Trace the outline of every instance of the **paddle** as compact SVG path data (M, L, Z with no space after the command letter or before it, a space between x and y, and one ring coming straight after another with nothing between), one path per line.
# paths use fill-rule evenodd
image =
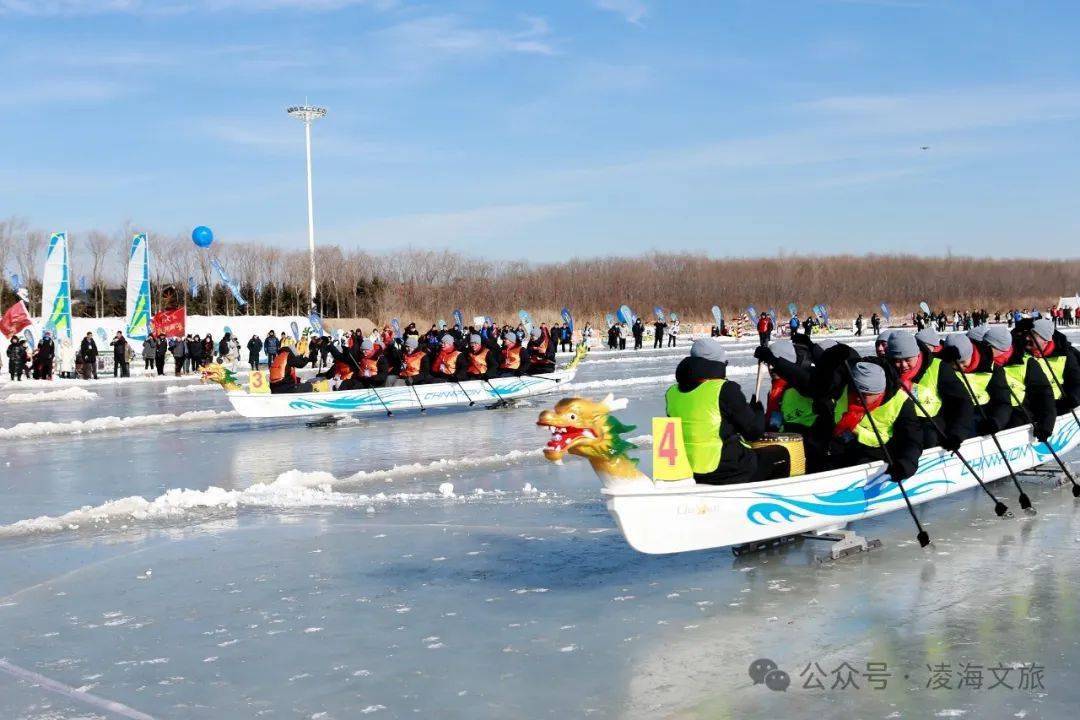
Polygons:
M1035 512L1029 498L1022 488L998 439L995 432L991 432L990 435L1002 458L1011 478L1020 494L1019 501L1022 509ZM975 394L968 380L958 364L954 362L953 366L956 373L961 379L970 395L976 408L985 422L989 425L990 420L983 406L974 402Z
M426 408L423 403L418 392L413 384L407 380L406 382L412 390L415 397L422 413L426 413Z
M958 450L950 450L955 457L960 460L969 473L973 476L980 486L995 504L995 512L998 517L1005 517L1008 513L1008 508L990 490L974 469ZM944 441L946 437L944 430L938 422L936 417L931 417L916 396L901 383L900 386L917 407L931 423L939 437Z
M1055 459L1061 467L1066 476L1071 482L1073 486L1072 492L1075 497L1080 497L1080 487L1075 478L1058 456L1056 452L1048 441L1046 445ZM1065 391L1053 368L1043 355L1040 349L1036 358L1042 360L1042 365L1051 378L1061 394L1065 398ZM1069 410L1079 427L1080 425L1080 417L1078 417L1074 409ZM1035 343L1034 338L1032 338L1032 346L1038 351L1038 347ZM1030 415L1027 414L1026 408L1024 408L1025 415L1030 419ZM1029 331L1029 335L1034 334Z
M864 393L855 385L850 360L846 364L851 387L855 390L873 432L878 443L886 456L887 468L892 466L892 457L885 443L869 408ZM930 542L930 538L918 518L901 480L894 480L899 488L910 515L917 529L917 539L921 547L926 547Z

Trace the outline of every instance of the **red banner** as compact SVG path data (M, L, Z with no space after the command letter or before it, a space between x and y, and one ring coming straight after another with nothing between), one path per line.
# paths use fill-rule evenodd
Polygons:
M0 333L9 339L13 336L32 324L24 302L20 300L9 308L0 319Z
M164 334L167 337L182 337L185 335L186 313L184 307L180 307L174 310L162 311L153 316L151 322L151 330L154 335Z

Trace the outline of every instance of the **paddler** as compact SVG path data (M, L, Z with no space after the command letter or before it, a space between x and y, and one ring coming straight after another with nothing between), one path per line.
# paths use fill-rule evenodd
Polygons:
M1080 404L1080 366L1070 344L1063 334L1056 331L1054 324L1046 318L1041 318L1034 321L1024 336L1026 350L1037 360L1049 382L1056 405L1056 411L1058 415L1067 413Z
M418 335L406 335L404 345L396 369L396 373L388 378L387 385L420 385L430 382L430 359L426 351L420 347L420 341Z
M1031 422L1033 435L1042 442L1047 441L1053 432L1057 414L1054 396L1048 379L1035 358L1025 352L1022 347L1014 343L1014 338L1005 327L998 325L989 327L984 336L985 343L991 348L995 365L1002 366L1009 391L1012 410L1008 427L1022 426Z
M310 361L308 357L298 355L291 344L284 345L274 357L269 367L269 380L271 393L290 393L313 392L313 385L309 382L300 382L295 369L306 367Z
M386 379L389 373L389 366L381 345L377 344L370 339L365 339L360 344L360 357L357 363L359 370L351 379L353 386L365 389L383 387L386 383ZM348 389L344 386L339 389Z
M969 391L975 405L976 434L983 435L1000 431L1008 425L1012 410L1004 370L993 363L993 350L983 342L974 342L967 336L955 332L945 339L939 359L963 374L958 377Z
M465 356L466 378L470 380L483 380L488 381L496 375L498 364L498 353L490 347L485 346L481 335L474 333L469 336L469 344Z
M878 357L883 358L886 356L886 350L889 336L892 334L893 330L889 329L885 329L878 334L875 340L875 352Z
M923 448L940 446L949 451L956 451L963 441L973 436L975 431L974 408L971 398L962 382L958 379L952 366L933 356L929 347L921 343L908 331L894 331L887 341L887 356L897 374L901 389L911 393L918 402L914 408L923 430ZM936 340L936 332L926 327L921 333L933 332ZM946 433L943 438L938 431L938 427Z
M878 461L892 461L886 469L892 480L899 482L915 474L923 447L923 433L915 414L911 400L886 373L880 365L872 362L862 361L850 365L849 380L836 403L834 411L832 436L828 449L828 465L834 469Z
M811 371L809 360L804 354L804 361L800 362L796 346L789 340L774 341L770 346L755 348L754 356L768 366L771 383L765 408L767 429L773 432L796 433L802 437L809 472L815 472L823 456L829 425L818 421L821 414L819 404L809 394Z
M929 350L930 354L935 356L941 351L942 339L937 331L932 325L926 327L915 334L915 339Z
M708 484L733 484L785 477L789 471L788 453L781 447L766 447L756 451L747 446L745 442L761 439L765 428L765 419L759 404L754 408L748 403L739 384L726 379L727 357L721 341L709 338L696 340L692 345L690 355L679 363L676 370L676 384L668 388L665 396L667 416L680 418L688 457L696 482Z
M530 356L528 348L522 346L516 333L512 331L503 333L503 346L501 350L501 359L498 373L499 377L518 376L525 374L530 365Z
M460 382L466 379L466 363L461 352L456 349L456 338L448 332L440 339L440 348L431 361L431 376L435 381Z
M528 348L530 359L529 370L530 374L539 374L553 372L555 365L555 346L550 337L550 332L546 326L542 324L539 328L532 328Z

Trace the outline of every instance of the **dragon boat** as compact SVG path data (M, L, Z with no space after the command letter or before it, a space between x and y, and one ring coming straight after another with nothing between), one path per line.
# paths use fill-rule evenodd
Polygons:
M652 475L645 475L632 455L637 446L622 436L635 428L616 419L612 413L627 404L608 397L601 401L567 397L540 414L537 424L548 429L552 437L543 450L546 459L560 463L567 454L586 458L601 481L607 508L630 546L647 554L665 554L724 547L747 548L790 537L817 536L839 538L850 523L906 508L899 484L892 481L881 461L801 476L734 485L695 484L686 461L677 418L653 418ZM1059 456L1080 444L1080 429L1071 413L1057 418L1054 432L1046 445L1034 439L1029 424L996 433L1009 464L1017 474L1053 461L1052 448ZM938 447L923 452L917 472L902 483L913 506L976 487L979 482L953 454ZM1004 478L1010 473L990 435L968 439L959 451L985 483Z
M340 415L390 415L397 412L453 407L485 407L504 404L512 400L555 392L563 384L572 381L589 350L582 344L567 365L550 373L459 382L440 382L421 385L333 391L325 383L323 391L302 393L270 393L266 373L252 372L246 385L242 385L233 372L221 365L209 364L202 372L202 381L220 384L233 408L241 415L248 418L326 417Z

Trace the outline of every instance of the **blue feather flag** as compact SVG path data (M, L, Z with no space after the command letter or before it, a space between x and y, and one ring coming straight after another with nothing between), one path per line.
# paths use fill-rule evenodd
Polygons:
M788 304L789 315L793 317L797 315L797 305L793 302Z
M391 326L393 330L395 338L399 338L402 336L402 332L400 322L398 318L393 318L391 321Z
M885 302L880 302L880 308L882 313L886 320L891 320L891 312L888 306Z
M625 323L633 323L634 317L632 312L628 305L624 304L618 308L616 315L620 322Z
M567 326L572 335L574 328L574 321L571 313L569 309L564 307L561 312L562 319Z
M616 316L612 313L606 313L605 318L608 328L610 328L616 324Z
M460 309L455 309L452 313L455 323L458 327L462 329L465 327L463 314Z
M711 309L711 313L717 328L719 328L723 323L723 316L721 311L718 306L714 305Z
M240 293L239 284L232 279L227 273L217 258L212 258L210 263L218 274L222 282L230 291L239 306L245 306L247 302Z

